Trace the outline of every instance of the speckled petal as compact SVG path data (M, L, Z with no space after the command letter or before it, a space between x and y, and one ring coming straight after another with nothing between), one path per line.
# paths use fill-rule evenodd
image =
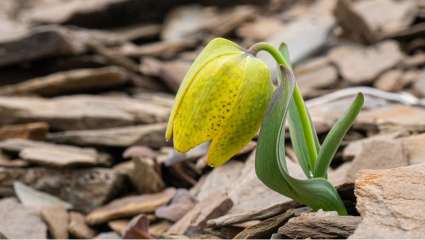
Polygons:
M236 154L255 136L260 126L272 94L272 84L270 78L270 72L266 65L259 59L252 57L247 57L242 82L237 100L230 110L231 112L230 116L223 122L223 126L214 138L210 146L208 154L208 163L212 166L218 166L223 164Z
M174 105L170 115L165 136L169 141L173 132L173 124L176 113L178 112L183 98L186 94L188 90L191 86L195 78L196 78L200 71L203 71L203 68L213 60L221 56L225 56L239 54L243 52L238 45L226 39L220 38L212 39L196 59L185 76L183 81L181 84L176 96Z
M179 108L174 118L173 132L174 146L177 151L185 152L202 143L212 139L226 126L227 122L232 113L232 111L238 103L239 96L245 76L245 72L246 56L240 54L227 55L216 58L205 66L197 75L181 100Z

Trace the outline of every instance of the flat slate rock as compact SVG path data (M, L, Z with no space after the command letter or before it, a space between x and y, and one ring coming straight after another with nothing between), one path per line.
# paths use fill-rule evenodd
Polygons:
M361 220L361 218L357 216L338 216L336 212L315 212L311 213L304 213L297 217L290 219L286 224L279 228L278 232L282 235L287 238L306 239L310 238L315 239L344 239L351 235L354 231Z
M369 0L357 1L353 3L347 0L339 0L335 10L335 15L343 28L343 29L357 40L372 43L384 38L395 34L408 28L410 24L414 21L417 10L417 5L415 1L378 0Z
M127 82L128 79L125 70L113 66L112 67L108 67L93 69L79 69L62 72L58 72L47 76L26 80L25 82L0 87L0 95L29 95L52 96L69 93L73 93L91 90L107 89L108 88L122 85Z
M164 122L168 119L169 108L164 106L146 101L142 102L128 97L118 96L78 95L59 97L50 99L30 97L0 97L0 115L5 116L0 119L0 123L30 122L37 121L47 122L53 129L66 130L97 129L130 125L140 123L147 123Z
M286 211L286 212L260 222L260 223L254 225L246 228L235 236L234 239L266 239L271 237L273 233L277 232L280 226L281 226L287 222L290 218L294 217L295 213L295 209L290 209Z
M408 152L406 151L405 146L396 141L390 140L373 140L368 142L363 146L361 151L353 160L350 168L347 172L347 182L353 182L356 177L358 172L363 169L383 169L406 166L409 164Z
M356 120L354 124L356 127L374 130L387 131L393 132L402 130L404 131L419 132L423 132L425 129L425 123L423 120L425 117L425 110L422 108L416 107L397 104L385 106L383 107L361 112Z
M104 223L114 219L125 217L130 217L135 216L142 213L151 213L161 206L167 204L171 200L174 195L176 191L174 188L169 188L159 193L149 194L145 194L138 196L130 196L114 200L106 205L96 209L87 215L86 220L87 224L94 225Z
M1 200L0 201L0 217L1 221L0 228L0 232L8 239L47 239L47 227L37 214L18 203L16 199L10 198L6 198Z
M425 210L425 186L423 183L425 176L425 164L420 164L411 166L382 170L362 170L355 183L355 194L357 198L357 208L363 219L354 233L350 238L354 239L365 238L371 239L374 238L423 238L425 231L424 227L425 222L425 218L423 214Z
M84 212L90 211L102 205L122 190L124 181L123 177L112 170L104 168L65 169L57 169L37 167L28 169L0 168L0 192L0 196L9 196L14 194L13 183L17 181L21 182L33 188L56 196L73 205L75 209Z
M44 58L68 55L75 55L81 53L86 50L84 44L79 41L75 41L74 35L73 37L70 31L66 29L57 27L39 27L26 34L23 35L17 38L2 42L0 42L0 47L2 50L0 54L0 66L4 66L22 63Z
M109 165L109 156L105 154L99 153L93 148L82 148L71 146L54 144L43 142L20 139L8 139L0 142L0 149L7 151L17 152L20 158L30 163L38 165L61 168L79 166L102 166Z
M135 126L122 127L91 130L79 130L51 133L46 137L51 141L59 143L71 144L84 146L88 145L103 146L126 147L138 144L151 147L158 148L168 145L164 140L164 136L166 127L166 123L160 123L156 124L150 124Z
M400 49L397 42L388 40L375 45L368 47L353 45L342 46L334 48L330 51L329 56L332 62L336 64L342 76L348 83L355 84L365 84L373 82L377 76L386 70L391 68L400 62L403 58L403 54Z
M222 192L215 192L210 194L210 196L199 202L188 212L178 221L172 226L167 230L167 235L174 235L193 234L197 232L202 228L206 226L208 220L221 216L228 212L231 208L233 204L232 201L226 193Z

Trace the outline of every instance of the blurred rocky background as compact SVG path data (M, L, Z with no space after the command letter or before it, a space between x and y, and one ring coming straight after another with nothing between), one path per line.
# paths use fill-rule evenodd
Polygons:
M233 1L217 0L142 0L0 0L0 238L300 238L415 238L424 236L425 210L425 25L425 0L237 0ZM322 139L359 91L366 95L365 107L347 136L329 172L330 181L337 187L350 212L350 216L339 216L331 212L314 212L268 189L257 180L254 170L255 139L224 167L212 169L205 164L207 145L202 145L186 154L177 154L163 137L173 98L185 73L197 54L208 41L217 36L229 38L246 47L258 41L267 41L277 46L282 40L288 44L297 79ZM288 143L288 166L294 176L301 176L293 151ZM260 56L273 68L273 62L265 56Z

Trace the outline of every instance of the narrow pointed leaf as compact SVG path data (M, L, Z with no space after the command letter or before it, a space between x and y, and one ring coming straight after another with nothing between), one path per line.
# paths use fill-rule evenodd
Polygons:
M307 177L311 178L314 168L318 153L320 148L320 144L307 109L298 87L295 83L295 90L289 106L289 126L291 141L299 163ZM286 44L282 43L279 48L279 50L285 58L289 64L289 52Z
M257 147L255 167L258 178L267 186L276 191L316 210L321 209L332 211L336 211L342 215L346 214L345 208L334 187L324 179L318 178L303 180L296 179L290 176L287 169L284 147L285 147L285 133L284 129L287 111L289 106L292 90L295 86L293 73L290 69L280 66L284 75L280 77L283 78L279 87L275 93L268 112L263 123L259 138Z
M359 93L350 107L344 115L344 116L337 121L326 137L320 149L319 153L316 167L314 173L315 177L321 177L326 178L327 174L327 170L332 160L344 137L362 108L364 101L363 94Z

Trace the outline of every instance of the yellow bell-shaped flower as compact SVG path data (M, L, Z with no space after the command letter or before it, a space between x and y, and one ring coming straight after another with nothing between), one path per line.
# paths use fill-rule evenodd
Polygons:
M272 83L270 77L270 71L264 62L248 53L236 44L223 38L216 38L207 45L196 59L186 75L178 91L168 124L166 134L167 141L173 136L175 150L185 152L204 142L211 141L208 153L208 163L212 166L218 166L224 163L241 150L256 134L260 126L272 94Z

